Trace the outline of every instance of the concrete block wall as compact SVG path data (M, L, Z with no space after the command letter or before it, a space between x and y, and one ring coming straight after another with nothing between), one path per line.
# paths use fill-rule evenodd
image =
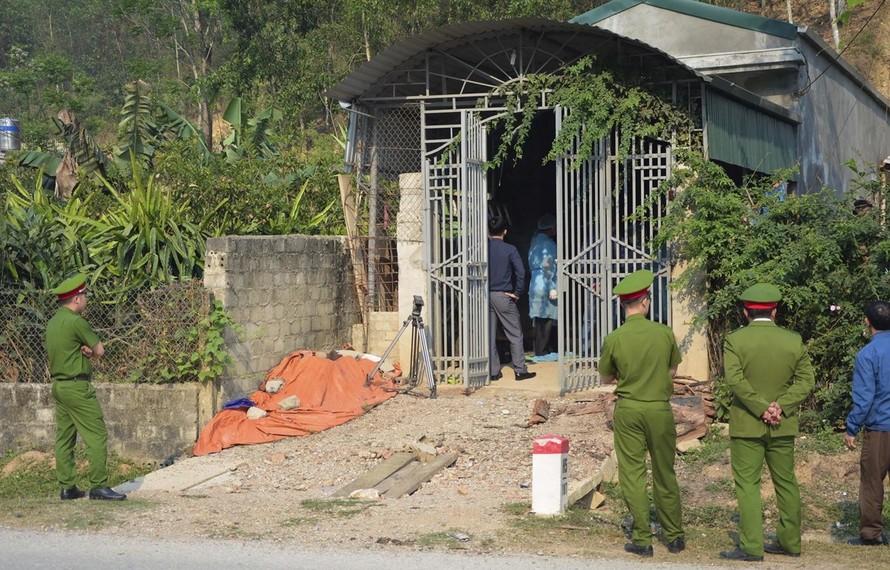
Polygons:
M97 396L101 404L109 434L108 449L132 461L159 464L192 448L200 430L198 399L203 387L194 383L173 385L123 384L95 384ZM51 394L51 384L0 383L0 415L3 419L3 428L0 432L0 454L10 450L27 448L52 449L55 438L54 406Z
M371 311L368 327L367 352L381 357L398 333L404 320L396 312ZM355 324L353 328L353 346L359 350L364 344L364 327L360 324ZM401 361L400 350L398 344L390 354L388 360L392 362ZM402 338L410 339L410 330L403 333Z
M254 391L266 373L288 354L298 349L327 350L338 348L352 341L352 326L361 320L353 282L352 268L345 238L336 237L291 235L287 236L234 236L208 239L206 250L204 284L223 305L232 318L242 329L240 337L230 334L226 344L235 363L221 380L217 403L248 395Z

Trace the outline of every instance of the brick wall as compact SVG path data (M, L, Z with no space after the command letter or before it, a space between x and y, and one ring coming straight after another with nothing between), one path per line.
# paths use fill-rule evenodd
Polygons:
M328 350L341 347L352 340L352 325L361 320L354 287L351 264L345 239L336 237L290 236L239 236L208 239L206 251L204 283L243 330L239 339L230 335L227 343L234 364L221 380L217 403L248 395L253 392L268 370L280 362L285 355L299 349Z
M158 464L192 448L199 431L199 397L204 388L198 384L160 385L108 384L95 384L97 395L101 403L109 433L109 449L133 461ZM55 424L51 384L0 383L0 415L3 419L3 428L0 432L0 454L12 449L32 448L52 450L55 436Z

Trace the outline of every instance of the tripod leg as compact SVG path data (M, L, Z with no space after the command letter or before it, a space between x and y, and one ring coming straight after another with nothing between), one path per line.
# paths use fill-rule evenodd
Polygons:
M422 352L423 362L426 371L429 391L430 391L430 399L436 399L436 385L431 357L431 353L423 322L420 319L417 325L418 331L418 335L420 339L420 347Z
M412 329L410 349L410 365L409 382L412 387L416 386L419 378L420 369L418 359L419 352L418 351L418 330L416 320L412 324Z
M408 327L410 322L412 322L411 317L410 319L405 320L401 328L392 341L380 359L380 360L368 376L366 377L365 386L369 386L372 379L377 373L398 342L401 336Z

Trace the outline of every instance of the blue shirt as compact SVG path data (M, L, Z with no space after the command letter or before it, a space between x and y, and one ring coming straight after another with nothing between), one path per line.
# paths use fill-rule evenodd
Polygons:
M890 431L890 331L876 331L867 345L857 353L854 366L852 395L853 403L852 409L847 418L847 434L854 436L863 428L873 431Z
M526 276L524 265L516 247L507 243L503 239L489 238L489 290L511 292L520 295L525 294Z

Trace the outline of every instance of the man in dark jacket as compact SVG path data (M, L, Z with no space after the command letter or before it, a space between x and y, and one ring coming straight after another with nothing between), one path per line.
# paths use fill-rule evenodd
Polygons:
M510 344L512 361L516 380L523 380L534 377L536 373L528 371L524 356L524 344L519 311L517 303L521 295L526 292L526 275L522 260L516 247L503 241L508 231L506 221L501 217L494 217L489 220L489 251L489 303L490 369L491 381L502 378L501 365L496 346L496 333L499 322Z

